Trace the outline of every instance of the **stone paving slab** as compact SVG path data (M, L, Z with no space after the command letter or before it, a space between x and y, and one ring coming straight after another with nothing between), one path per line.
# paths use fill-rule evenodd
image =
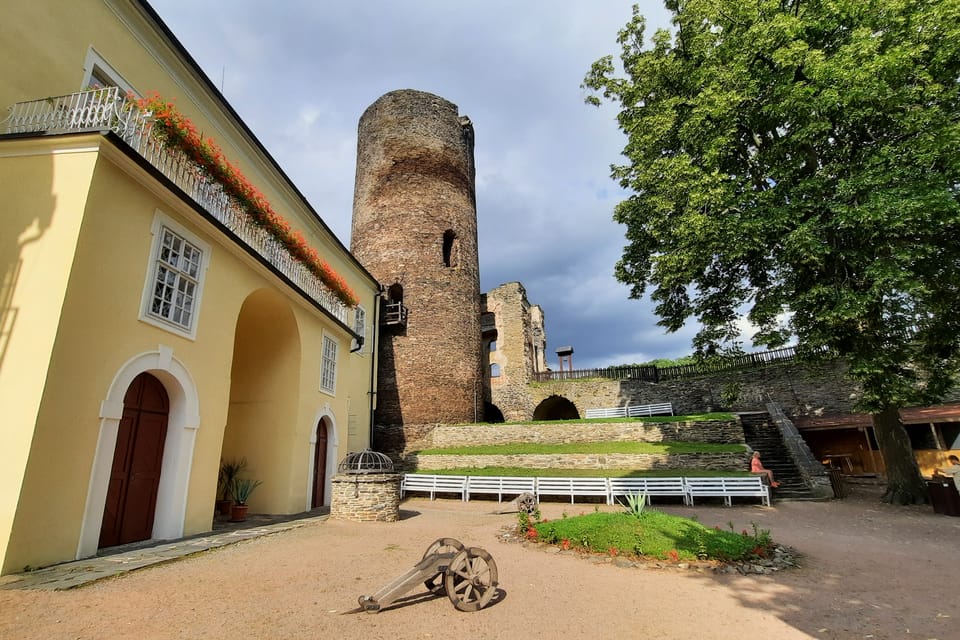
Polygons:
M32 571L0 577L0 589L66 590L86 585L99 580L120 575L143 568L170 562L199 553L251 539L298 528L326 520L329 515L322 515L244 529L238 529L156 545L125 552L64 563Z

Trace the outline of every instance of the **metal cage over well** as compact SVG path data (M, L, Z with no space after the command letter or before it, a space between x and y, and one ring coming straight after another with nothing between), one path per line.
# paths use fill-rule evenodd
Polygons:
M337 470L339 474L361 474L394 473L394 466L392 460L386 455L374 451L369 448L358 452L348 453L339 464Z

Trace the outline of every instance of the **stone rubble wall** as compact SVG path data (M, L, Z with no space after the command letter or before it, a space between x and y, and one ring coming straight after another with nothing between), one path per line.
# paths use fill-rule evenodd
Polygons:
M446 469L496 467L515 467L537 469L588 469L601 470L612 469L635 470L677 469L728 470L749 470L749 455L745 451L740 453L655 454L534 454L512 455L426 455L410 454L405 461L407 468L423 471Z
M476 456L418 455L423 449L526 443L560 444L574 442L608 442L612 441L663 442L689 441L734 444L744 444L743 430L738 418L728 420L711 420L659 423L623 422L570 424L566 423L451 425L381 425L377 427L376 449L390 456L399 469L411 472L421 467L433 469L493 466L514 466L528 468L629 469L690 468L735 470L748 468L748 453L699 454L561 454Z
M688 415L721 410L738 411L763 411L768 402L778 403L789 416L813 415L852 412L861 390L846 376L846 365L842 360L816 364L782 364L707 375L693 379L667 381L656 383L628 380L590 379L533 383L527 387L534 407L553 395L569 399L583 416L586 409L671 402L677 415ZM722 398L736 388L736 399L731 406L725 406Z
M737 419L660 423L622 422L600 423L566 423L454 425L441 425L434 428L430 435L432 444L428 448L440 448L521 443L559 444L575 442L609 442L613 441L656 442L686 441L741 444L745 442L742 427Z

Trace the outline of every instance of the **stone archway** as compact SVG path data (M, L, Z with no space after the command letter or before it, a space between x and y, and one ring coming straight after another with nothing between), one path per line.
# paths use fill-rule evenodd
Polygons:
M575 405L569 400L560 396L552 395L541 402L534 411L533 416L533 420L556 420L579 419L580 415Z
M506 421L501 410L493 403L485 401L484 404L484 415L487 423L502 423Z

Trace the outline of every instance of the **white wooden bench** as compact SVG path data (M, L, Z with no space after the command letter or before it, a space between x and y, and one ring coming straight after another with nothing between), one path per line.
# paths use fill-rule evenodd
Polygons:
M469 476L465 492L465 499L469 501L471 494L495 494L498 498L498 502L502 502L503 495L519 495L523 493L535 493L536 477Z
M538 477L536 483L536 494L538 501L542 495L563 496L569 496L572 505L576 496L602 496L609 502L609 487L607 478L571 477Z
M694 505L694 497L722 497L726 506L732 506L732 497L760 497L763 505L770 506L769 488L762 481L761 476L752 476L750 477L721 477L709 478L689 477L685 479L690 504Z
M669 414L674 416L672 403L666 402L664 403L655 403L643 405L632 405L609 408L602 408L586 409L585 414L585 418L607 418L648 416Z
M631 494L644 494L648 496L647 504L651 503L651 496L680 496L685 504L689 504L689 498L686 486L682 477L625 477L623 478L609 478L609 493L608 504L614 504L616 497Z
M452 475L405 474L401 483L401 500L407 492L424 492L429 494L431 500L435 499L435 493L459 493L462 501L467 499L466 487L468 476Z

